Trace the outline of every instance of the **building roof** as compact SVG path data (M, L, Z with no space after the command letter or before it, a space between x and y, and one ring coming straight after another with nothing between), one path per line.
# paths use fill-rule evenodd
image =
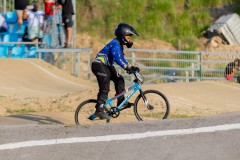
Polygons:
M232 14L222 16L218 19L215 22L208 30L208 31L213 33L215 32L221 37L225 39L231 45L239 45L240 43L240 18L238 14L234 13Z

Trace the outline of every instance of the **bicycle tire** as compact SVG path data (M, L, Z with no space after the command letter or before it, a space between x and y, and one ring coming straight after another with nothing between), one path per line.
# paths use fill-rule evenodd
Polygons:
M81 103L80 103L75 112L75 124L78 125L86 125L90 123L92 123L91 120L88 119L90 115L94 113L95 111L95 105L97 104L97 100L93 99L89 99L85 101L84 101ZM80 114L81 112L81 116Z
M141 95L140 93L135 100L134 105L134 113L136 117L139 121L149 120L166 119L167 119L168 116L170 111L170 106L168 100L165 95L160 92L156 90L145 90L147 91L143 91ZM144 95L148 101L153 107L153 109L148 109L142 97L142 95Z

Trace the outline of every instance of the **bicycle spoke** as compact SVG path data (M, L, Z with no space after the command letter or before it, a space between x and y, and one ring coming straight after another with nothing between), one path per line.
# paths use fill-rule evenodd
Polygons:
M106 123L106 120L98 119L100 118L95 118L94 120L90 120L89 118L94 112L95 114L95 110L96 100L89 100L85 101L79 105L75 113L75 122L78 126L79 125L101 124Z
M143 93L145 98L139 97L136 100L136 106L134 111L135 111L136 116L138 119L139 120L149 120L162 119L167 117L169 110L168 102L164 96L160 93L157 91L150 90ZM146 99L146 101L143 100Z

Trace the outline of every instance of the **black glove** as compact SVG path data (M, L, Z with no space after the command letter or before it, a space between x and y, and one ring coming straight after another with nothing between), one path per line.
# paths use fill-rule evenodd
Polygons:
M128 66L126 69L127 73L130 74L137 72L140 72L140 69L138 67L132 66L129 68Z

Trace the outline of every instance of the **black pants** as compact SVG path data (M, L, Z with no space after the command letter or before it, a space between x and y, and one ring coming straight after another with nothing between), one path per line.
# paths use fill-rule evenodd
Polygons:
M118 94L125 90L125 85L124 78L118 73L117 72L114 66L107 66L100 62L93 62L92 65L92 71L96 77L98 82L99 90L97 97L97 101L99 106L105 103L108 97L108 94L110 90L110 80L112 80L113 81L115 86L116 94ZM118 102L120 102L124 100L124 96L122 96L118 98Z

